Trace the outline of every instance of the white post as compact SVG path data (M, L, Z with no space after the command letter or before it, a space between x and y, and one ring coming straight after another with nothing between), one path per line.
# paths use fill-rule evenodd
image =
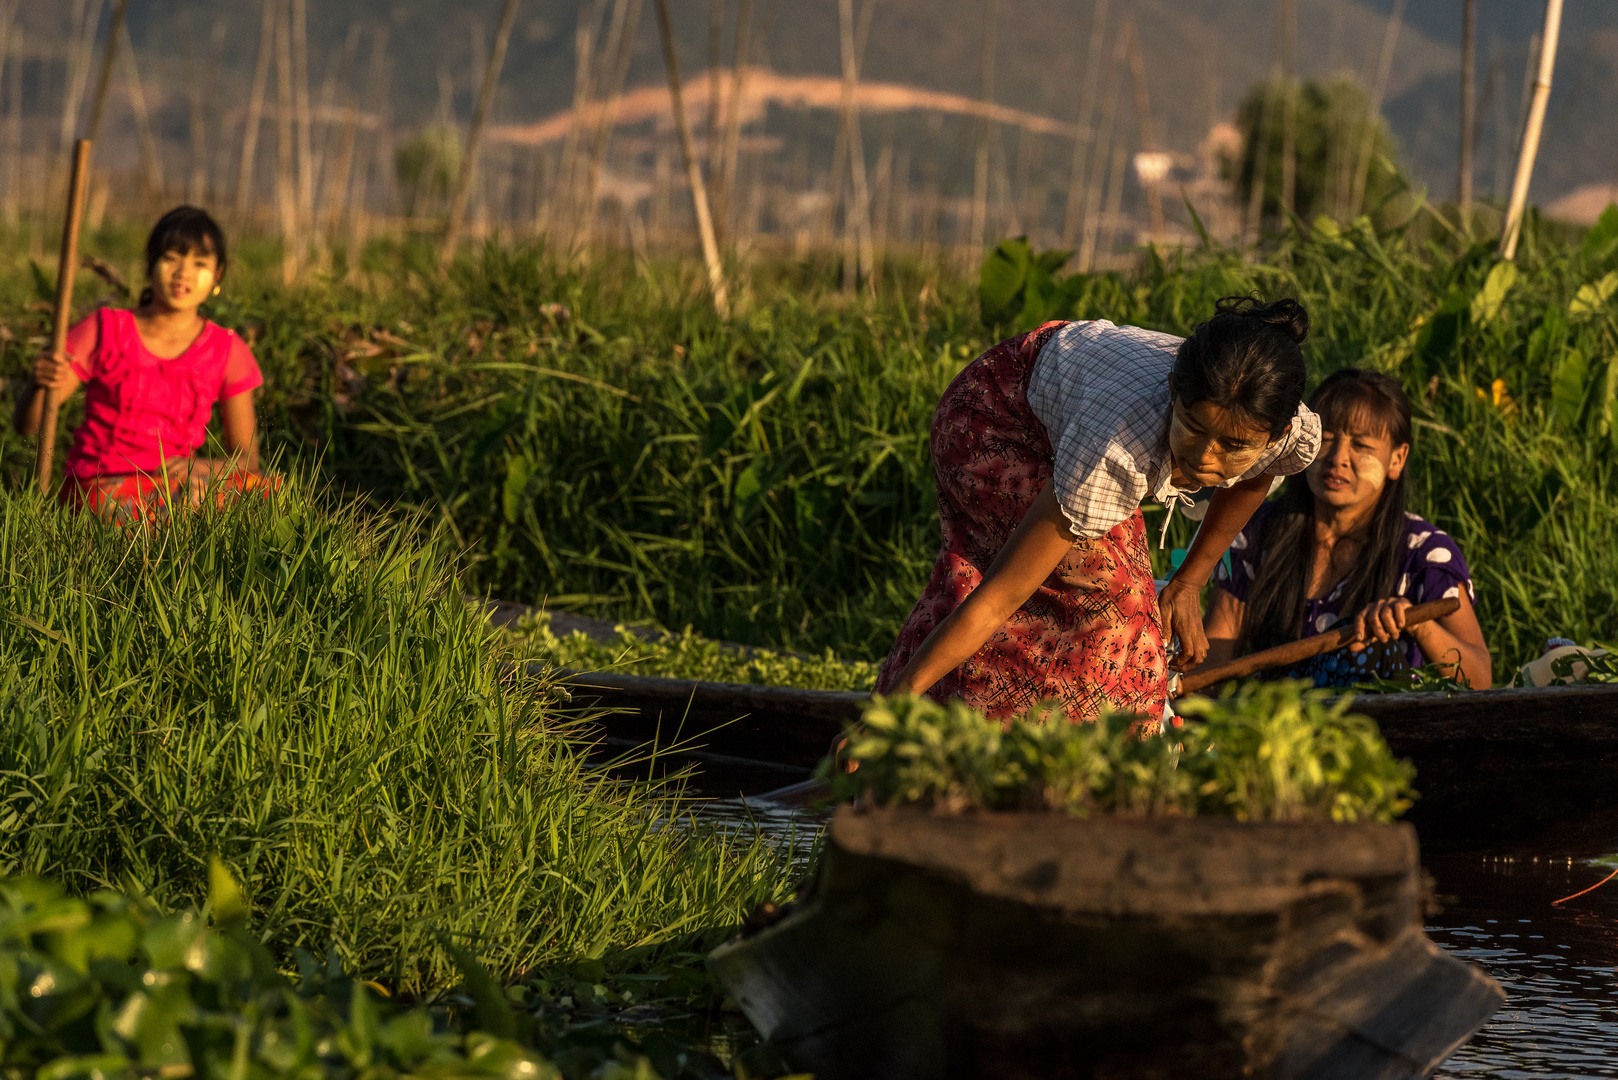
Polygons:
M1500 258L1510 261L1514 259L1527 199L1530 181L1540 138L1553 75L1563 5L1561 0L1546 0L1545 18L1538 71L1533 87L1529 112L1524 129L1513 188L1499 250Z

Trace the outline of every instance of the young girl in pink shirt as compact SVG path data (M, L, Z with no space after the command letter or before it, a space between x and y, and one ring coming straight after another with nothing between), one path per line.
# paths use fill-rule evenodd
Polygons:
M84 421L75 432L67 458L62 501L113 517L145 519L179 495L195 506L207 491L246 491L259 483L253 391L263 380L251 351L238 336L203 317L197 309L218 291L227 263L224 233L204 210L184 206L168 212L155 226L146 244L148 284L135 311L102 307L70 330L65 354L41 355L17 405L16 428L27 436L39 431L45 387L63 402L84 385L87 394ZM207 425L216 402L220 405L226 459L195 457L205 440Z

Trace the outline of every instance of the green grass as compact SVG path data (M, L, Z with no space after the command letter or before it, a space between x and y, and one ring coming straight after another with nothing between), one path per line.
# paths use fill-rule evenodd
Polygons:
M214 853L245 882L254 932L277 956L333 950L346 970L410 994L428 994L459 978L447 943L472 952L504 979L536 966L633 953L646 962L690 948L783 887L784 861L755 841L667 823L686 809L676 789L615 781L584 763L543 680L513 681L511 663L526 655L501 646L465 602L441 544L422 543L412 523L370 519L340 507L323 509L294 481L271 502L252 500L233 511L183 514L161 529L117 529L18 493L0 498L0 873L58 878L77 894L113 887L170 911L203 904Z
M430 242L386 239L289 289L276 283L273 247L247 242L214 314L252 337L269 381L263 402L267 441L390 511L416 511L452 538L471 589L551 608L694 629L711 638L870 660L881 658L926 580L939 538L926 435L939 392L971 357L1015 324L983 325L975 282L902 261L885 268L877 300L844 297L833 266L781 263L753 266L740 276L735 317L717 319L693 263L638 264L610 253L569 265L539 247L490 245L437 277ZM1365 223L1278 237L1258 261L1224 250L1196 250L1149 260L1139 274L1091 276L1064 290L1061 316L1100 317L1183 333L1227 293L1294 294L1308 306L1316 326L1306 351L1316 376L1349 363L1396 373L1418 402L1414 508L1456 535L1476 573L1479 614L1502 679L1554 634L1584 640L1618 638L1618 483L1612 464L1618 429L1617 219L1581 237L1530 220L1514 275L1496 268L1489 238L1470 244L1420 214L1409 228L1378 233ZM23 309L38 294L26 269L13 261L0 313L15 338L0 363L16 373L45 316ZM86 247L132 270L137 233L126 227L87 238ZM22 477L30 455L18 439L0 442L0 467ZM1495 404L1492 387L1498 378L1510 400Z

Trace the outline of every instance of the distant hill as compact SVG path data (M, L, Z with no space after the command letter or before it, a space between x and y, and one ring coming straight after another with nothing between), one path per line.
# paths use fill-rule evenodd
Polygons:
M311 94L318 100L324 86L360 85L378 29L386 26L394 122L402 132L447 111L464 124L475 90L474 72L498 17L501 0L315 0L309 4ZM1172 150L1189 152L1275 62L1275 0L1111 0L1114 29L1126 11L1138 24L1157 135ZM130 24L157 127L178 172L188 129L187 85L204 82L208 106L226 134L214 149L221 161L237 135L259 41L259 4L250 0L158 0L131 5ZM1618 5L1577 0L1568 5L1562 50L1534 192L1541 205L1618 175L1618 144L1608 134L1609 119L1618 109ZM1457 132L1460 0L1416 0L1400 36L1385 111L1415 176L1441 198L1453 190ZM1092 0L997 0L995 98L1006 105L1068 122L1076 119ZM969 96L978 94L985 0L877 0L863 75L876 80ZM1517 135L1528 46L1543 9L1528 0L1481 0L1478 70L1480 95L1477 189L1486 194L1505 182ZM522 0L496 107L500 123L532 122L568 106L573 88L578 0ZM1299 0L1299 69L1307 76L1348 68L1370 82L1392 0ZM840 70L835 1L754 0L755 61L786 75L835 75ZM25 51L38 57L24 65L24 106L35 111L29 131L54 132L61 106L66 30L79 6L105 0L56 0L22 6ZM692 74L708 64L706 0L672 0L684 68ZM630 86L663 82L652 2L645 0L629 72ZM107 119L106 160L134 161L136 150L128 106L116 99ZM1127 81L1121 88L1121 132L1134 137L1134 99ZM957 151L954 128L924 152L946 157ZM345 52L351 27L359 28L352 53ZM273 126L266 125L260 140L273 146ZM183 46L188 40L193 61L188 75Z

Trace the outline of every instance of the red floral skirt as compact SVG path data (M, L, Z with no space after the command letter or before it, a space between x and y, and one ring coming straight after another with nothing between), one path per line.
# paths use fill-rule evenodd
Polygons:
M1053 573L980 650L927 691L937 701L958 698L992 718L1005 719L1046 699L1060 704L1071 722L1094 720L1104 707L1159 718L1166 698L1167 669L1143 520L1140 510L1100 539L1078 540ZM1028 378L1040 349L1062 323L1052 323L994 346L968 365L944 393L933 419L931 443L942 529L942 548L929 581L880 670L876 688L885 692L930 632L974 590L1053 473L1053 453L1048 434L1027 401Z

